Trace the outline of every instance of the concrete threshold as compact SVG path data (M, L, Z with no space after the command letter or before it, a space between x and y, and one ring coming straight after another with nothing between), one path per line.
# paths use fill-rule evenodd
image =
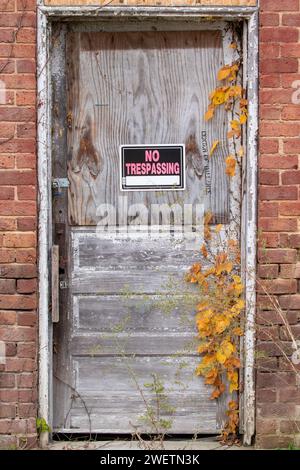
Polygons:
M250 447L221 445L216 438L200 438L198 439L191 439L187 440L183 439L178 439L166 440L162 443L153 441L121 440L99 441L94 440L86 441L56 441L49 444L48 449L51 450L101 450L105 451L110 450L160 450L210 450L250 450L254 448Z

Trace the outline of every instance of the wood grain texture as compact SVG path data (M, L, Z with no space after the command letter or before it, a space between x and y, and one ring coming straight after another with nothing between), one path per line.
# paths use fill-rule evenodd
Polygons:
M227 222L229 209L229 190L224 161L228 153L226 133L228 120L224 110L218 110L214 122L204 122L204 115L207 108L209 94L217 85L215 77L217 71L223 63L221 31L203 31L177 32L70 33L68 44L69 97L68 112L69 125L68 142L69 167L68 174L70 182L69 197L69 222L73 225L94 225L101 219L97 210L101 204L112 204L115 208L120 197L119 180L119 144L166 144L185 143L186 150L187 189L183 191L139 192L128 192L128 205L143 203L148 209L153 204L203 204L214 213L218 222ZM213 159L205 159L205 144L209 150L214 140L222 142L215 153ZM202 134L203 130L207 135L203 146ZM211 183L206 180L209 172Z
M53 323L57 323L59 320L59 245L52 245L52 251L51 276L52 280L51 285L51 295L52 301L51 300L52 321Z
M123 357L118 356L112 361L110 357L78 357L74 358L74 364L76 388L83 398L90 413L90 417L94 432L101 432L132 433L136 426L140 432L152 431L143 420L149 406L156 406L155 396L145 385L152 382L152 374L156 373L164 385L169 406L175 408L174 412L162 412L161 418L170 419L173 427L168 432L177 433L207 433L217 432L218 428L215 418L217 411L217 403L209 399L209 391L200 378L196 377L194 372L197 362L197 358L168 356L160 357L135 356ZM89 423L88 417L81 400L77 399L73 404L70 414L71 429L78 429L88 431Z
M190 6L194 5L198 6L202 5L211 6L257 6L257 0L155 0L124 0L122 1L118 0L114 0L108 4L112 5L124 5L139 6L137 5L146 6L159 6L163 5L168 6ZM68 5L104 5L108 3L108 0L44 0L44 4L49 6Z

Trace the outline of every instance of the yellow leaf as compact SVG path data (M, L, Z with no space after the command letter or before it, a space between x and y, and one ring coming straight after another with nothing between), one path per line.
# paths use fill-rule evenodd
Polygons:
M232 67L230 66L224 66L219 70L217 78L220 81L222 81L226 79L231 75L232 71Z
M225 103L226 99L226 93L223 88L218 88L220 89L216 89L212 96L211 100L214 106L220 106L220 105Z
M235 120L232 120L231 122L231 126L232 130L237 131L241 130L240 129L240 125L239 121Z
M220 232L222 229L223 225L222 224L218 224L215 229L216 234L217 233L221 233Z
M219 144L219 140L215 140L212 145L210 152L210 157L211 157Z
M203 244L201 248L201 252L204 257L207 258L208 256L208 252L205 244Z
M208 121L213 118L215 109L214 106L210 105L206 113L205 114L205 121Z
M233 49L237 49L237 43L236 42L232 42L230 45L230 48Z
M243 114L240 115L240 121L241 125L244 125L247 121L247 115L243 113Z
M216 357L218 361L220 364L224 364L227 358L225 354L221 351L219 351L216 353Z
M232 177L235 175L236 165L236 161L234 157L232 156L228 156L225 161L226 163L226 174L231 177Z
M238 152L238 156L241 157L245 156L244 155L244 150L243 146L241 146Z

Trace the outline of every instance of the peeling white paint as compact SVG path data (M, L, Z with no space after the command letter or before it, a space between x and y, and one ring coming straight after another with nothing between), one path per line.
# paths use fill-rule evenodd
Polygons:
M205 18L209 20L220 19L227 21L242 19L248 20L248 53L247 57L249 112L249 118L247 136L247 164L244 189L245 195L243 210L245 236L242 241L245 255L246 315L246 331L244 345L244 394L243 398L244 408L244 443L250 445L255 429L254 351L255 343L255 281L256 259L257 175L258 91L258 16L256 7L141 7L111 7L44 7L42 1L38 0L38 125L38 173L39 195L39 416L44 418L47 422L51 422L50 409L51 371L49 311L49 238L51 223L51 175L50 132L51 126L49 85L50 75L48 65L50 28L52 19L87 20L91 18L119 17L130 18L145 17L150 18L195 19ZM42 448L47 446L49 437L47 432L42 434L41 439Z

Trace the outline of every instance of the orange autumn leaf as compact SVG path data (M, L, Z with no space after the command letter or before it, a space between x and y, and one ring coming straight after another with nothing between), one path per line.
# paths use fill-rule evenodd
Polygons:
M232 70L231 66L225 66L221 68L218 73L217 78L220 81L222 81L226 79L231 75L232 71Z
M206 258L208 257L208 251L205 244L204 243L201 247L201 251L202 255Z
M210 157L212 156L219 144L219 140L215 140L212 145L210 152Z
M232 156L228 156L225 161L226 165L226 175L230 176L231 177L235 176L236 166L236 161L234 157Z
M207 112L205 114L205 121L207 121L211 120L214 116L215 107L211 105L208 108Z

